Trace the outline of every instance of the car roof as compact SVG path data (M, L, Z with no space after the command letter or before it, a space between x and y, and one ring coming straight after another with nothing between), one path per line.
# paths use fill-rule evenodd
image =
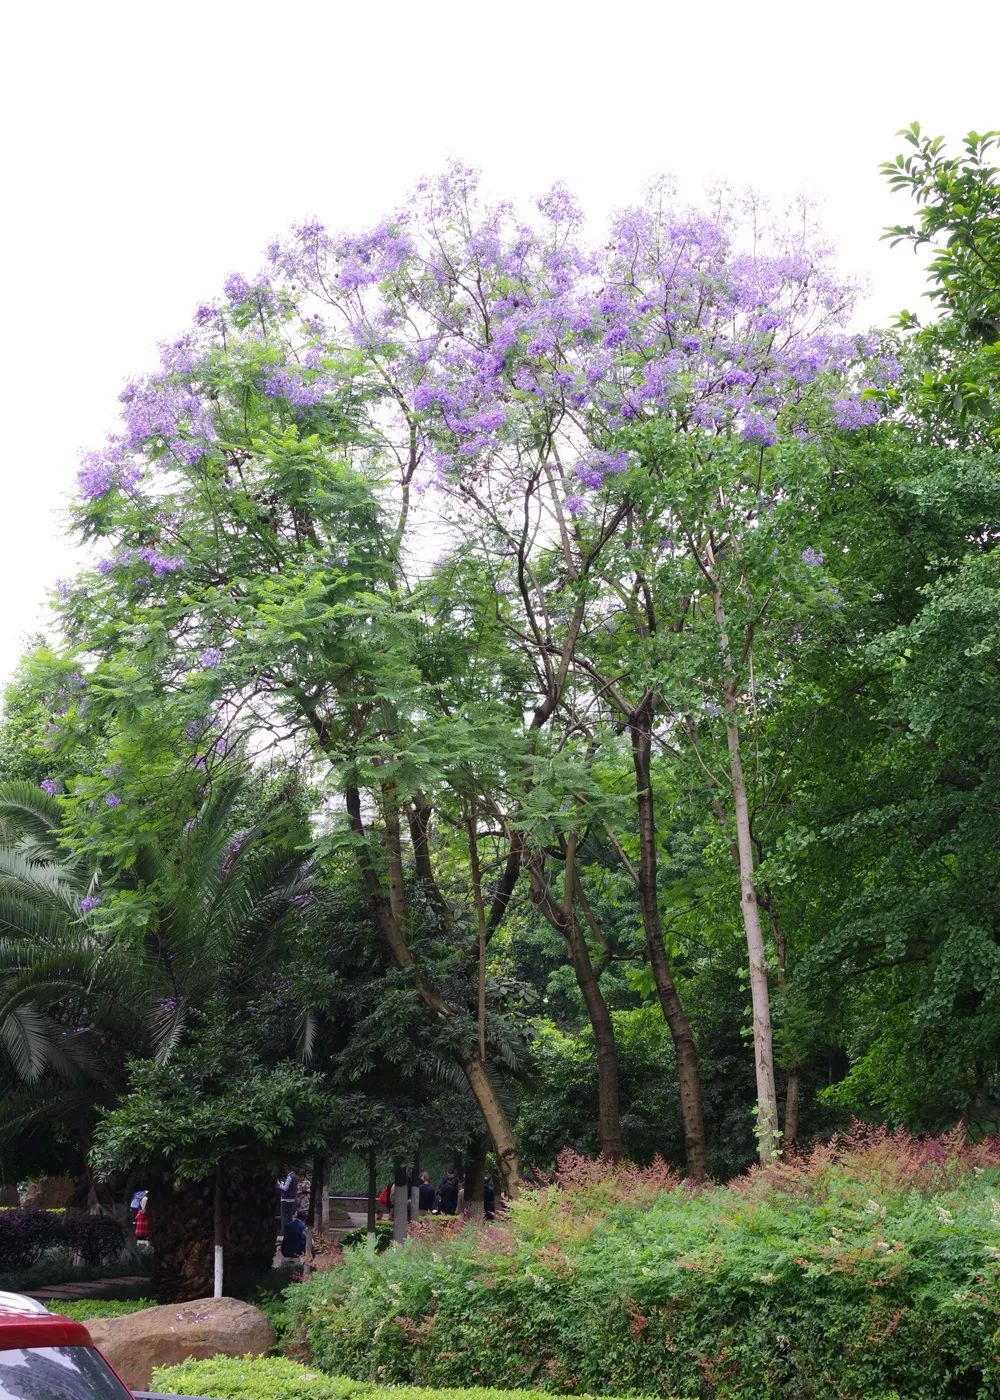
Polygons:
M92 1342L89 1333L83 1324L52 1313L39 1300L20 1294L0 1291L0 1350L48 1346L91 1346Z

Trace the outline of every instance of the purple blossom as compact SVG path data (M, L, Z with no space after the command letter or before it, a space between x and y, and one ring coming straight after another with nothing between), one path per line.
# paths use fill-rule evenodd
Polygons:
M57 795L59 791L59 785L57 781L52 779L44 779L39 784L40 789L51 796Z
M223 289L230 302L237 304L244 302L250 297L250 287L242 275L238 273L232 273L226 279L223 285Z
M717 718L721 713L720 707L714 700L709 699L704 702L704 710L711 718Z
M80 900L80 909L82 913L88 913L101 906L102 901L100 897L88 895L84 897Z
M98 500L116 485L127 490L133 489L141 477L141 470L126 454L124 444L120 438L111 437L103 449L83 454L77 477L77 483L82 496L89 501Z
M265 395L270 398L281 398L294 407L308 407L321 401L330 390L327 382L318 378L308 382L302 378L301 373L280 367L270 367L265 371L263 384Z
M105 796L105 804L110 808L116 808L121 805L122 799L118 794L110 793Z
M571 517L576 517L586 511L586 501L582 496L573 494L566 497L564 503L566 510Z
M744 413L741 434L742 440L750 442L758 442L764 446L773 446L778 440L776 427L772 420L765 415L755 410L749 410Z
M205 649L200 656L199 664L202 669L213 669L218 667L222 659L222 650L213 646Z
M847 430L855 430L872 424L878 421L881 411L878 401L872 398L864 399L840 397L833 402L833 416L837 427Z
M821 566L824 562L824 556L822 552L810 546L802 550L801 557L803 562L809 566Z

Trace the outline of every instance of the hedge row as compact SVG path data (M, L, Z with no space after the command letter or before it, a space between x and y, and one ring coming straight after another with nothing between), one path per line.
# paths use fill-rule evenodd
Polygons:
M312 1362L329 1373L388 1383L454 1386L495 1385L611 1395L651 1393L744 1400L793 1395L798 1400L865 1400L897 1394L911 1400L1000 1396L1000 1142L972 1148L957 1141L922 1142L877 1134L852 1140L723 1188L686 1189L671 1172L566 1160L559 1182L515 1201L506 1224L422 1235L378 1258L347 1250L344 1265L289 1290L294 1334Z
M206 1360L190 1360L178 1365L153 1370L153 1387L165 1393L184 1393L211 1396L215 1400L551 1400L539 1392L518 1390L514 1392L484 1388L456 1389L432 1389L402 1386L383 1387L339 1376L331 1376L286 1358L238 1358L217 1357Z
M9 1209L0 1214L0 1274L30 1269L39 1260L46 1249L60 1245L68 1247L80 1256L84 1264L93 1267L111 1263L121 1254L127 1236L124 1225L108 1216L69 1210L61 1213L43 1209Z

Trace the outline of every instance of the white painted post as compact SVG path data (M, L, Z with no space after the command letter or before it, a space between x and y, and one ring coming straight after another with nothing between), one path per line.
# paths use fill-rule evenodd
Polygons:
M214 1261L213 1298L219 1298L223 1297L223 1228L222 1205L222 1169L221 1162L217 1164L214 1203Z

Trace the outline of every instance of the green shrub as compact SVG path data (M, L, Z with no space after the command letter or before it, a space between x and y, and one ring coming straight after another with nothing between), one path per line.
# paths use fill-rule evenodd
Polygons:
M330 1376L285 1358L238 1358L217 1357L206 1360L189 1360L179 1365L153 1370L153 1386L164 1391L211 1395L216 1400L548 1400L537 1392L521 1391L514 1393L484 1388L438 1390L413 1387L382 1388L340 1376Z
M558 1182L515 1201L506 1223L432 1236L419 1229L407 1247L374 1259L361 1250L347 1251L343 1267L288 1290L295 1332L318 1367L378 1382L460 1386L484 1384L612 1394L651 1392L745 1400L775 1395L862 1400L897 1392L909 1400L995 1396L1000 1386L996 1346L1000 1319L1000 1143L971 1147L955 1139L920 1143L903 1135L861 1134L723 1188L686 1189L665 1169L610 1168L573 1157L564 1160Z
M53 1300L48 1305L50 1310L68 1318L85 1322L90 1319L104 1318L122 1316L156 1306L155 1299L142 1297L133 1300L88 1298L75 1300Z
M383 1253L391 1246L393 1238L393 1226L391 1222L377 1222L375 1229L375 1244L376 1252ZM367 1245L368 1236L367 1227L359 1227L344 1234L339 1241L340 1247L344 1249Z

